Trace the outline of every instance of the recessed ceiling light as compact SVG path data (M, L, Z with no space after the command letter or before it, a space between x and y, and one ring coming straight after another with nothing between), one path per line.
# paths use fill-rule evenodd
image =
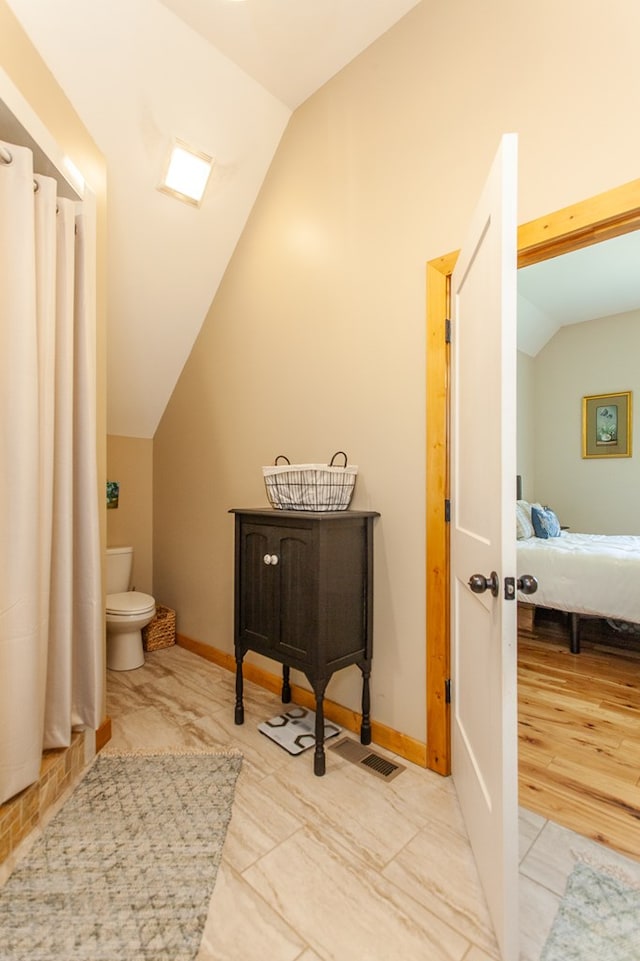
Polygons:
M199 206L201 202L213 165L213 158L179 140L174 140L168 160L164 177L158 187L159 190L193 205Z

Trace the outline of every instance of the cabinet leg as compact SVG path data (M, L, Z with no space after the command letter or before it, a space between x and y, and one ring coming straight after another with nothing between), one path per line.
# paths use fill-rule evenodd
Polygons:
M321 698L316 703L315 740L314 765L314 774L317 776L324 776L326 769L326 761L324 747L324 726L323 703Z
M237 654L236 657L236 693L235 714L234 719L236 725L242 725L244 722L243 689L243 671L242 656Z
M283 665L283 673L282 692L281 697L282 703L290 703L292 697L290 683L290 669L288 665Z
M370 689L369 685L370 673L370 664L361 667L363 680L362 701L362 718L360 740L363 745L367 745L371 744L372 737L370 719Z
M326 685L326 681L319 686L315 686L316 703L315 712L315 741L314 764L314 774L317 776L324 776L326 769L326 761L324 747L324 712L323 708L324 692Z

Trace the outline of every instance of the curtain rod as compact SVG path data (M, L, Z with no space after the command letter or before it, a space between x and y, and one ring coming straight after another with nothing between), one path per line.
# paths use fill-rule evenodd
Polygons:
M4 147L0 145L0 159L4 164L9 165L13 162L13 155ZM34 192L38 192L39 187L38 183L34 178L33 184Z

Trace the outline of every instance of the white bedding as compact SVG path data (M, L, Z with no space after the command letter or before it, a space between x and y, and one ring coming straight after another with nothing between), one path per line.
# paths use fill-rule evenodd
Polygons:
M640 624L640 536L622 535L612 536L574 533L563 531L560 537L545 539L531 537L517 542L517 575L531 574L538 579L538 591L533 595L518 594L518 600L536 605L579 614L590 614Z

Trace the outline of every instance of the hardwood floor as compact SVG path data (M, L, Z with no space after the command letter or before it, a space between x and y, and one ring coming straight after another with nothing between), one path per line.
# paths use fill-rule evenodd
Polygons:
M533 635L520 632L518 652L519 705L519 793L522 806L640 861L640 633L632 636L615 631L604 622L594 619L581 622L582 653L573 656L568 649L568 625L557 612L538 610Z

